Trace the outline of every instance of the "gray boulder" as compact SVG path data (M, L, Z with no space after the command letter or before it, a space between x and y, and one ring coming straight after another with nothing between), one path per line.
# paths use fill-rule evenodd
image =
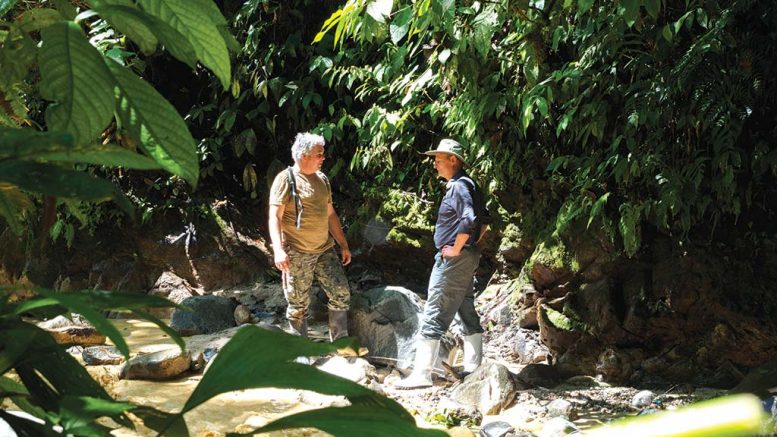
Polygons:
M516 331L515 341L513 344L513 353L518 356L519 360L522 364L528 364L543 363L547 361L550 356L550 350L540 342L538 331L520 328Z
M415 336L419 326L419 317L423 308L423 301L414 293L406 288L394 286L386 286L374 288L353 296L349 313L349 333L359 339L361 345L369 350L369 357L376 361L397 359L397 367L408 368L412 363L415 351Z
M461 384L452 390L450 397L456 402L463 404L476 406L483 415L489 415L496 414L511 404L515 398L520 388L515 379L506 367L500 364L485 361L476 371L467 376Z
M86 365L114 365L124 363L125 358L117 348L112 346L93 346L82 349L82 357Z
M175 310L172 315L170 327L183 336L215 333L235 326L234 312L237 306L237 302L231 299L217 296L207 295L203 296L196 296L185 299L181 304L184 308Z
M151 353L137 356L129 360L124 366L121 373L122 379L162 380L171 379L183 373L189 369L191 365L191 357L189 351L181 351L178 347Z

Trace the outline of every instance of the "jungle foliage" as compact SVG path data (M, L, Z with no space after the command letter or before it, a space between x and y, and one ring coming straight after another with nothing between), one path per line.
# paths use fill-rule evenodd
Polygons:
M231 66L228 48L237 46L220 11L210 0L92 0L84 2L53 1L54 9L36 2L0 1L0 45L0 212L11 230L21 234L36 222L24 217L43 197L77 203L112 199L130 215L134 208L117 185L99 175L116 168L166 171L196 187L200 175L196 144L181 115L156 89L137 75L144 72L144 59L162 45L173 56L193 69L199 64L210 70L224 89L231 87ZM330 344L315 344L305 339L251 327L241 330L222 350L181 411L172 413L114 400L51 335L33 324L30 317L43 318L74 312L83 315L129 359L127 343L104 315L109 311L125 312L154 322L184 349L183 339L144 309L172 305L165 299L95 290L65 293L21 285L0 287L0 417L21 435L108 435L116 427L136 428L138 418L145 426L164 435L188 436L184 413L223 392L256 387L300 388L347 397L349 407L324 409L289 415L254 432L313 426L340 436L374 434L377 422L383 435L443 435L440 431L416 429L414 418L397 403L355 383L294 362L297 356L324 355L357 348L349 338ZM38 419L34 420L9 413L7 401Z
M374 215L391 190L412 193L425 200L438 192L430 166L417 155L443 137L453 136L468 144L473 173L494 196L491 206L504 222L518 224L534 240L565 231L571 222L604 230L626 255L633 256L641 249L646 229L668 235L677 243L688 241L706 242L736 227L749 242L774 238L774 185L777 163L775 145L775 27L777 4L750 0L669 2L658 0L595 1L591 0L510 0L488 1L423 0L346 0L334 6L306 0L287 1L255 0L231 3L233 30L241 44L232 93L220 92L214 80L213 98L194 110L211 143L205 149L214 170L208 176L237 179L253 198L262 193L261 176L279 169L277 160L288 162L287 147L297 130L316 130L328 140L330 178L344 178L333 186L358 186L359 211L344 220L354 228Z
M367 108L361 114L361 129L351 165L392 181L401 181L415 152L426 148L432 138L453 134L469 143L474 172L489 181L488 187L498 195L510 215L509 197L521 192L533 194L529 209L555 218L545 232L562 231L573 220L604 227L628 255L634 255L641 246L641 230L646 224L681 241L699 229L712 234L719 224L745 226L753 239L774 217L774 185L777 166L775 94L777 3L747 0L666 2L659 0L627 0L609 3L589 0L412 1L349 0L329 17L315 41L335 47L340 55L322 75L331 85L347 85ZM355 48L365 51L376 54L368 59L344 55Z

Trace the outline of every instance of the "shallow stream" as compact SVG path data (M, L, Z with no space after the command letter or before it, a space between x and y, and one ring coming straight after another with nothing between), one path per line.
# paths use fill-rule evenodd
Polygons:
M222 394L193 409L184 415L191 436L223 436L228 432L246 432L283 416L319 407L316 401L325 402L321 395L295 390L273 389L253 389ZM202 377L200 373L169 381L117 380L106 375L116 374L118 366L89 366L90 371L116 399L127 400L136 404L149 406L168 412L175 412L180 410ZM139 352L149 353L168 348L175 343L153 324L144 320L113 320L114 325L121 331L133 355ZM276 437L326 436L330 435L317 430L306 429L273 432L261 435ZM155 435L151 430L141 428L137 430L117 430L113 434L118 436Z

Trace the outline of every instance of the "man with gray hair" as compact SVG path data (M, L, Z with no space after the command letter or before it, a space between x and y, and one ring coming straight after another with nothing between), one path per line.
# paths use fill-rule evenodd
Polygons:
M432 373L438 353L441 338L458 313L461 320L464 333L463 342L464 361L463 374L471 374L482 362L482 328L474 304L474 274L478 266L481 255L477 243L485 232L489 217L481 190L464 170L465 163L463 146L453 139L443 139L436 149L424 153L434 157L434 167L440 177L447 181L446 192L439 208L434 235L434 242L438 251L429 281L427 298L416 343L416 352L412 374L396 384L396 388L405 389L422 388L432 386Z
M320 171L324 160L324 137L310 133L298 133L291 150L295 164L277 174L270 190L269 213L269 230L273 248L275 266L282 271L283 291L288 304L286 313L290 327L295 334L307 337L307 320L310 302L309 291L314 278L318 280L328 298L330 341L347 336L347 311L349 307L350 291L343 267L351 262L351 253L338 216L333 206L331 188L327 177ZM335 241L340 248L340 259L335 252Z

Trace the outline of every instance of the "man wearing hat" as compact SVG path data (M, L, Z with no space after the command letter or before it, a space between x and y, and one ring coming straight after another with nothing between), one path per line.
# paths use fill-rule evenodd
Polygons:
M409 389L428 387L432 385L431 375L440 344L440 339L458 313L462 322L464 331L464 373L470 373L481 364L482 356L482 329L479 318L474 306L474 274L480 260L480 252L476 244L485 228L488 215L481 190L463 169L466 164L463 154L463 145L451 139L443 139L436 149L424 153L434 157L434 167L440 176L448 182L438 213L433 240L438 251L429 281L427 299L416 344L416 352L412 374L396 384L397 388Z

